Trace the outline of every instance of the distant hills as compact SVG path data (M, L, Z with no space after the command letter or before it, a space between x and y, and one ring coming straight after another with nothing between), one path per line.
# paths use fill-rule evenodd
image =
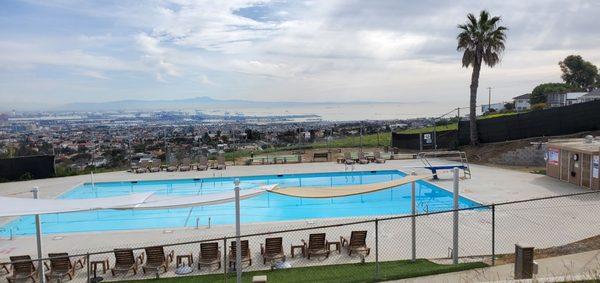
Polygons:
M183 109L206 108L238 108L242 107L253 108L278 107L284 108L317 105L344 104L367 104L390 103L388 102L356 101L350 102L289 102L284 101L278 102L270 102L246 100L223 100L215 99L205 96L193 98L169 100L124 100L107 102L89 103L71 103L60 106L54 109L61 111L111 111L126 110L130 111L141 110L168 110Z

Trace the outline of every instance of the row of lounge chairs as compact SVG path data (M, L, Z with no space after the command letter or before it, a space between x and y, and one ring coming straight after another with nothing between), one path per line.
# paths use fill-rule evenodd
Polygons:
M171 162L165 169L161 164L160 159L153 159L151 162L147 161L142 161L137 165L131 167L131 172L138 173L156 172L160 172L164 169L168 172L183 171L181 172L194 170L203 171L209 169L209 163L207 156L202 156L198 158L197 163L193 163L188 157L182 160L181 164L179 164L175 161ZM216 164L213 164L210 168L220 170L226 169L225 159L224 155L218 155Z
M384 152L376 151L374 152L345 152L342 160L345 164L350 165L358 163L359 164L367 164L371 162L380 163L384 163L388 160L393 158L390 152Z
M175 254L173 250L166 252L163 246L146 247L140 254L136 255L133 249L117 249L113 251L115 259L114 265L110 270L112 275L133 273L133 275L137 275L141 266L142 273L154 272L152 273L167 272L174 260ZM291 253L294 258L294 249L301 249L302 256L308 259L315 256L329 257L331 251L330 246L335 243L339 252L341 247L346 247L349 255L361 253L365 256L369 255L370 249L366 244L367 231L352 231L350 238L340 237L339 242L328 242L325 233L310 234L308 242L301 240L301 245L291 246ZM75 277L77 270L84 268L86 263L85 257L73 258L66 253L49 253L49 261L44 263L48 271L44 274L47 280L57 279L60 283L65 277L71 280ZM29 255L10 257L12 274L7 277L9 283L27 279L31 279L34 283L39 275L34 263ZM272 265L277 262L286 260L282 237L265 238L265 243L260 245L260 252L264 265L268 263ZM205 267L220 269L222 265L222 256L218 242L200 243L200 251L198 259L198 269ZM248 240L240 241L241 249L241 259L242 265L252 266L252 256ZM237 251L236 242L232 241L229 250L229 255L227 260L229 268L235 268ZM194 258L193 254L189 254L188 265L192 266ZM3 266L8 273L10 268ZM100 261L108 263L108 259Z

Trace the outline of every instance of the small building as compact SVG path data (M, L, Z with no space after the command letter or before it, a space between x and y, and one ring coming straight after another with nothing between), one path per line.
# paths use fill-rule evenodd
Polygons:
M547 145L546 162L546 174L551 177L579 186L596 190L600 189L599 169L600 165L600 140L591 136L581 139L568 139L550 140Z
M481 105L481 109L482 113L486 113L489 112L489 109L493 109L493 111L497 112L503 110L505 105L505 103L494 103L490 104L485 104Z
M591 101L600 100L600 88L597 88L578 98L579 102L580 103L589 102Z
M550 107L560 107L575 104L579 102L579 98L588 93L584 92L567 92L565 93L555 93L547 94L546 99L547 97L547 105Z
M531 93L527 93L513 98L515 109L515 110L520 111L522 111L530 109L531 105L530 104L530 99Z

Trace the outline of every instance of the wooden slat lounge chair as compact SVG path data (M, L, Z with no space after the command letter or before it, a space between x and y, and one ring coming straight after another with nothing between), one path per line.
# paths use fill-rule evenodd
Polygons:
M36 277L38 277L38 272L35 267L29 255L24 255L20 256L10 256L9 259L10 259L13 272L10 276L7 277L8 282L11 283L23 280L30 279L34 282L36 282Z
M244 262L248 262L249 266L253 265L252 264L252 260L248 240L243 240L240 242L241 248L241 262L243 267ZM231 242L231 243L229 255L229 267L235 267L236 263L236 241Z
M383 157L382 159L381 152L379 151L375 151L374 154L374 159L375 163L385 163L386 161Z
M197 166L197 170L199 171L203 171L208 169L208 158L205 156L203 155L199 157L199 161Z
M351 165L355 164L356 161L351 157L352 153L350 152L345 152L344 155L344 160L345 158L344 163L347 165Z
M11 272L10 271L7 266L7 264L0 264L0 269L5 271L7 274Z
M191 167L191 162L189 158L185 158L182 160L182 164L179 167L179 171L190 171Z
M367 231L352 231L351 233L350 240L341 236L340 237L340 241L343 246L347 246L349 256L350 254L351 256L353 252L357 253L361 252L365 252L367 257L370 253L370 248L366 246L366 241Z
M115 266L111 270L113 277L118 272L125 272L125 276L129 271L133 271L133 275L137 274L139 264L143 264L143 253L136 257L135 256L132 249L114 249L115 261Z
M145 248L146 258L146 263L142 266L142 270L144 274L149 270L159 272L161 268L166 273L168 269L169 264L173 261L174 255L174 251L172 250L167 254L165 254L163 246L154 246Z
M71 281L75 275L75 273L77 262L72 262L67 253L49 253L48 256L50 259L49 271L45 275L48 282L55 278L58 282L62 282L63 278L68 277Z
M307 244L304 239L302 242L305 247L307 259L310 259L311 255L323 255L328 258L330 251L328 247L328 243L326 239L326 233L319 233L317 234L309 234L309 241Z
M153 159L150 168L150 172L160 172L161 170L161 160L159 159Z
M358 163L361 164L368 164L369 162L369 161L365 156L364 152L360 151L358 154Z
M226 169L225 158L223 154L219 154L217 157L217 165L216 169L218 170L222 170Z
M217 265L217 269L221 269L221 253L217 242L213 242L209 243L201 243L200 248L200 255L198 263L199 270L202 266L210 266Z
M286 257L284 253L282 241L282 237L278 237L274 238L265 238L265 245L261 244L261 254L263 257L263 264L266 264L267 261L271 261L279 259L286 260Z
M80 269L85 267L86 260L86 256L75 257L71 257L66 253L48 253L49 257L55 256L68 257L70 261L71 265L75 270ZM49 269L49 268L45 262L46 267Z
M178 167L178 164L176 160L171 160L168 167L167 168L167 172L173 172L177 171Z

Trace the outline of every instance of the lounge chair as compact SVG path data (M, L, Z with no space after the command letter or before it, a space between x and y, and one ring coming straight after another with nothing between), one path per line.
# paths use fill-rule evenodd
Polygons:
M205 156L203 155L199 157L199 162L197 166L197 170L199 171L203 171L208 169L208 158Z
M179 167L179 171L190 171L191 167L191 165L190 167L191 162L189 158L185 158L182 160L182 164Z
M167 254L165 254L163 246L154 246L145 248L146 258L146 263L142 266L142 270L145 275L147 270L152 270L156 272L160 272L161 267L165 273L166 272L170 263L173 262L174 255L174 251L172 250Z
M150 168L150 172L160 172L161 170L161 160L159 159L153 159Z
M36 277L38 276L38 272L35 267L29 255L25 255L21 256L10 256L9 259L10 259L13 272L10 276L6 277L9 283L20 281L26 279L30 279L34 282L36 282Z
M252 260L248 240L243 240L240 242L241 248L241 262L243 267L244 262L248 262L249 266L253 265L252 264ZM231 243L229 255L229 267L236 267L236 250L237 246L236 245L236 241L232 241Z
M389 152L383 152L380 154L382 159L385 160L389 160L393 159L393 157L391 153Z
M345 152L344 155L344 163L347 165L352 165L356 163L356 161L351 157L352 153L350 152Z
M4 264L0 263L0 269L4 270L7 274L11 272L10 271L7 266L7 264Z
M367 257L370 253L370 248L366 246L366 241L367 231L352 231L351 233L350 240L341 236L340 237L340 241L343 246L347 246L349 256L350 254L351 256L353 252L357 253L361 252L365 252Z
M135 172L138 173L144 173L148 172L149 162L145 160L139 163L138 167Z
M282 241L282 237L275 238L266 238L264 246L261 242L261 254L263 257L263 264L266 264L267 261L272 261L278 259L286 260L286 257L284 253Z
M374 155L374 159L375 163L385 163L386 161L385 159L381 157L381 152L379 151L375 151Z
M71 281L75 275L76 266L77 262L73 263L69 257L67 253L49 253L48 256L50 259L50 267L46 266L49 270L45 275L48 282L55 278L58 282L62 282L63 278L68 277Z
M217 269L221 269L221 253L217 242L213 242L209 243L201 243L200 248L200 256L198 262L198 266L199 270L202 266L209 266L218 265Z
M369 162L369 161L365 156L364 152L360 151L358 154L358 163L361 164L368 164Z
M310 259L311 255L323 255L328 258L330 251L328 247L328 243L326 239L326 233L319 233L317 234L310 234L308 243L305 242L305 240L301 240L305 248L306 252L307 259Z
M143 264L143 253L136 258L132 249L114 249L115 261L115 266L111 270L113 277L118 272L125 272L125 276L129 271L133 271L133 275L137 274L139 264Z
M48 253L49 257L55 256L58 257L58 256L63 257L68 257L70 261L71 265L75 270L80 269L85 267L86 259L86 257L84 256L75 257L71 257L67 254L69 253ZM47 268L49 269L50 268L46 265Z
M178 164L176 160L171 160L171 162L170 162L168 167L167 168L167 172L173 172L177 171L178 167Z
M216 169L218 170L222 170L226 169L225 158L223 154L219 154L217 157L217 165Z

